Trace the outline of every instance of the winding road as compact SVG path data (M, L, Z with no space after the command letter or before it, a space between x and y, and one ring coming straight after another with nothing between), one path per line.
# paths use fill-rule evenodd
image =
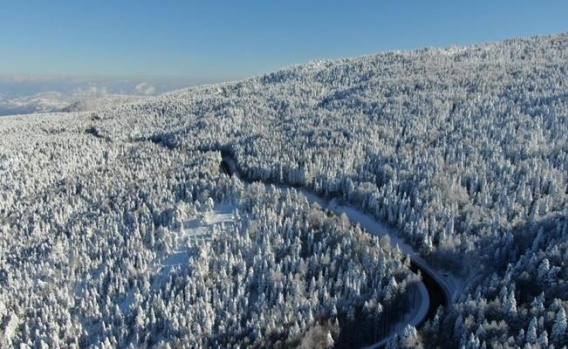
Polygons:
M334 200L328 200L305 188L294 188L304 194L310 203L317 203L322 207L337 214L345 213L351 221L358 224L370 234L378 236L390 236L392 246L397 245L402 251L408 255L411 261L411 270L416 273L420 273L427 298L422 300L423 304L409 321L399 326L386 338L366 348L366 349L383 347L396 335L400 334L406 325L410 324L418 328L428 320L434 318L437 310L440 306L446 307L452 303L456 296L457 292L446 276L432 266L398 235L397 231L387 227L368 214L354 207L338 205ZM242 176L233 157L223 154L220 166L221 171L231 176L236 175L249 183L255 180ZM279 184L278 187L287 188L287 184Z

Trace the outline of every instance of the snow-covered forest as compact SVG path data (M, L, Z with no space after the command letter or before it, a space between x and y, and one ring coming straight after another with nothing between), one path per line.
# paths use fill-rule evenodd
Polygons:
M459 280L464 286L457 298L417 330L410 328L389 347L498 348L564 348L568 343L568 33L465 47L394 52L334 61L317 61L238 82L202 86L91 111L1 118L0 125L0 347L333 347L353 347L377 342L415 306L419 277L409 271L410 259L387 239L372 237L351 221L310 203L297 187L359 209L394 228L431 265ZM245 180L225 175L220 167L222 154L232 157Z

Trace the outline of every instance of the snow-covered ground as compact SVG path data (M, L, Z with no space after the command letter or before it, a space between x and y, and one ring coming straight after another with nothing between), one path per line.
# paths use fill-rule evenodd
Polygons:
M159 288L163 282L167 279L172 269L176 267L185 268L191 252L191 247L199 245L199 241L210 240L214 234L222 234L234 224L236 218L234 206L229 204L223 204L213 208L199 213L195 216L184 220L179 230L171 232L174 236L174 241L173 252L168 256L160 256L157 269L159 275L152 287Z
M181 268L182 270L187 267L187 262L190 256L192 246L198 245L199 241L210 240L213 234L222 234L228 229L232 227L236 218L234 206L229 204L222 204L212 209L200 213L196 216L185 220L179 230L171 232L174 236L174 241L173 252L168 256L162 256L157 259L159 260L157 268L159 275L152 286L155 289L159 288L168 278L170 273L176 268Z
M222 234L232 227L235 222L235 206L228 204L223 204L184 221L179 231L174 232L175 236L174 245L174 252L164 259L160 264L161 277L158 279L165 280L172 269L177 266L181 267L182 269L186 267L190 252L190 246L199 240L210 240L213 234ZM155 287L159 287L158 283Z
M158 254L154 262L154 266L150 272L156 275L151 287L153 291L157 290L166 283L169 277L172 272L181 271L186 270L191 253L195 253L194 247L199 248L200 243L210 240L214 234L222 234L232 228L238 217L236 213L236 208L230 204L220 204L186 218L182 223L180 229L167 232L172 234L173 241L172 252L168 254L162 253ZM127 312L134 300L134 293L130 292L121 306L122 311Z

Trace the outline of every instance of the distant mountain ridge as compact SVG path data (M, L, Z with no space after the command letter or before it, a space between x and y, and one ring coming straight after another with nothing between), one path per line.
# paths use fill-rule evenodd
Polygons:
M135 80L69 77L20 76L0 76L0 115L43 113L62 111L97 109L106 105L111 106L153 96L160 93L194 85L191 81L159 79L151 82Z

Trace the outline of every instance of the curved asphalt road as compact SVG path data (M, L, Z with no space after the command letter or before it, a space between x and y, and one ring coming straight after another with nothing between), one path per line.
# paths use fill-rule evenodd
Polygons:
M428 311L423 318L418 321L417 328L424 324L429 319L433 319L437 311L438 307L442 306L446 307L453 302L453 295L450 290L452 289L445 280L443 276L436 269L431 266L413 250L411 246L405 244L404 250L407 251L411 260L411 270L416 273L420 272L423 282L428 294L429 300L429 306ZM234 174L240 174L238 167L234 159L230 156L223 154L220 169L222 172L231 176ZM316 197L318 201L327 203L327 200L311 192L307 189L300 189L311 196ZM356 216L348 215L350 220L361 225L360 226L365 227L364 222L358 221ZM370 346L374 348L384 345L384 340L374 345ZM364 213L359 213L374 221L374 218ZM243 178L248 181L254 181L247 178ZM356 211L359 212L356 208L352 208ZM284 183L280 185L286 186ZM393 233L389 230L389 234Z

